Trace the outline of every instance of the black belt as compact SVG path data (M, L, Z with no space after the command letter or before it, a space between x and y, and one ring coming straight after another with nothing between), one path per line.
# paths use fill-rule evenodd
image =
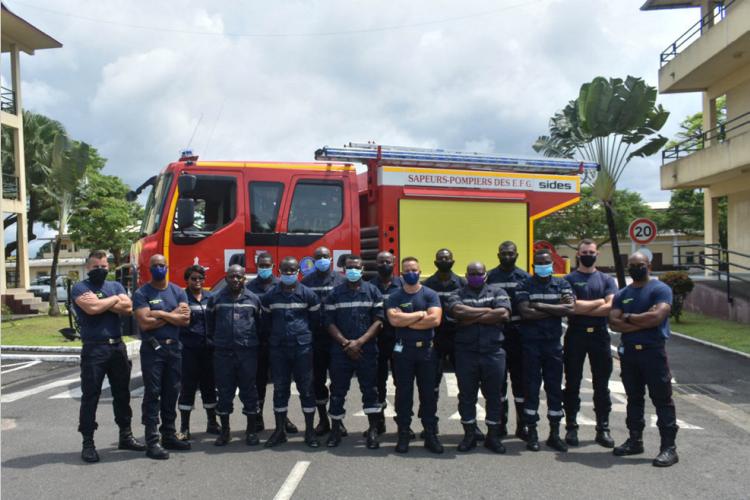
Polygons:
M157 339L158 343L162 345L170 345L179 343L179 341L175 339L168 338L168 339L161 340Z
M663 348L665 344L661 343L652 343L650 344L623 344L624 348L628 351L640 351L661 348Z
M402 342L405 347L422 348L430 348L434 345L432 341L420 341L412 342L414 341L410 342Z
M122 337L116 338L111 338L104 340L84 340L83 343L85 345L116 345L122 343Z
M573 325L568 326L568 331L578 333L584 333L607 332L608 334L607 327L599 325L595 326Z

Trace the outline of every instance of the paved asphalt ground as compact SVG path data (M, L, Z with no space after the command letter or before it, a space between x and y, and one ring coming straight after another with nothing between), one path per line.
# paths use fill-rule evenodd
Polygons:
M86 498L250 498L254 499L293 498L497 498L504 495L513 498L750 498L750 360L673 337L668 346L674 378L678 419L682 428L678 435L679 464L669 469L656 469L649 464L658 451L659 440L652 409L647 402L646 454L621 459L595 444L590 382L585 383L581 446L563 455L543 446L540 453L527 452L519 439L505 439L508 454L498 457L481 448L467 454L455 452L462 433L457 417L455 377L451 374L443 381L439 406L441 434L447 451L439 457L426 452L418 440L406 456L394 453L395 426L390 419L379 451L366 450L361 433L367 422L360 409L358 385L354 382L346 424L351 433L338 449L306 449L299 434L280 447L271 450L243 445L244 417L237 412L232 417L234 441L226 448L213 447L213 437L203 433L205 418L202 411L195 411L193 451L174 453L167 462L148 460L143 454L116 450L116 428L112 418L109 389L104 391L98 414L100 427L95 439L103 462L91 465L80 462L80 436L76 431L79 389L77 366L46 363L2 362L2 495L3 499ZM618 444L626 437L624 396L617 361L611 383L614 407L612 417L613 436ZM135 432L142 438L143 428L139 423L143 379L138 374L132 381ZM298 401L293 397L289 415L300 427L303 421ZM136 357L132 373L139 374L140 366ZM546 438L547 426L543 421L539 433ZM266 410L266 423L271 421L270 406Z

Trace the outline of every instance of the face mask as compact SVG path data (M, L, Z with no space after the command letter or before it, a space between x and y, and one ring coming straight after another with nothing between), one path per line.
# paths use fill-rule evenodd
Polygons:
M486 275L467 275L466 278L469 286L473 288L478 288L483 285L485 281Z
M420 273L418 272L407 272L402 274L402 276L405 282L410 285L416 285L419 281Z
M440 262L435 262L435 265L438 270L442 272L449 272L452 268L455 262L451 261L438 261Z
M88 277L90 282L96 286L101 286L104 282L108 274L108 269L96 268L98 269L93 269L88 272Z
M316 269L321 272L325 272L328 271L331 265L331 259L329 258L320 258L322 259L317 259L314 264Z
M500 260L501 267L508 269L515 267L515 265L517 258L501 257Z
M589 267L593 266L596 260L597 256L595 255L580 255L579 258L580 263L585 267Z
M265 280L271 278L273 272L273 268L271 267L267 267L269 268L258 268L258 275L260 279Z
M628 266L628 272L631 278L635 281L643 281L648 275L648 268L643 266Z
M360 280L362 276L362 269L351 268L347 268L345 272L347 280L351 282L356 282Z
M534 274L542 278L551 276L553 272L553 264L548 264L546 265L534 265Z
M167 266L150 266L150 273L152 277L155 281L161 281L165 279L167 274Z
M381 264L377 266L377 270L378 274L382 277L388 277L392 275L394 266L390 264Z
M281 274L280 278L282 283L285 285L289 286L295 284L297 281L298 276L298 272L293 273L295 274Z

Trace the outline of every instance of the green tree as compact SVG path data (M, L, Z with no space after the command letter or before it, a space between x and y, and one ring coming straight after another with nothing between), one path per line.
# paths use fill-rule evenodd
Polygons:
M603 204L618 281L621 288L625 286L624 267L620 256L618 236L622 229L618 229L614 196L618 182L630 160L634 157L645 157L657 153L668 139L658 134L670 114L660 105L656 105L657 90L639 78L628 76L625 80L596 77L590 82L582 85L578 97L550 119L549 135L539 137L533 146L535 150L549 156L577 157L600 164L600 169L593 179L583 179L592 185L594 196ZM645 144L632 151L630 150L644 141Z

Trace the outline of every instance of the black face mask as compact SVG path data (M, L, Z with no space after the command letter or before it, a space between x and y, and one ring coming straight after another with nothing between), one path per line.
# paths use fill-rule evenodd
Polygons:
M379 264L376 269L377 269L378 274L382 277L386 278L387 277L392 276L393 271L394 267L392 264Z
M643 266L628 266L628 272L631 278L635 281L643 281L648 275L648 268Z
M595 255L580 255L579 258L580 263L585 267L589 267L593 266L596 261L597 256Z
M101 286L104 282L108 274L108 270L106 269L99 268L90 270L87 274L89 280L93 285L97 286Z
M454 264L454 261L437 261L434 263L437 269L442 272L450 272Z
M517 260L517 257L512 258L506 257L501 257L500 260L500 266L506 269L510 269L514 267Z

